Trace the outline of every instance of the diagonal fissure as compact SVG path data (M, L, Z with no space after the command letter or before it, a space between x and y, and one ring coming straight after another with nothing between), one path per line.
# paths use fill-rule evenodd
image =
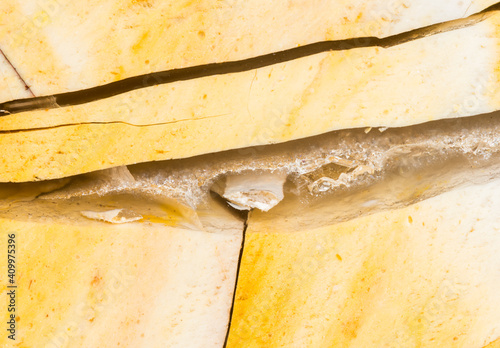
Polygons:
M241 60L207 64L184 68L174 69L136 76L103 85L81 90L53 95L15 100L0 104L0 117L15 113L84 104L98 100L108 98L135 90L158 85L201 78L210 76L244 72L294 60L330 51L342 51L360 48L375 47L388 48L434 35L459 29L474 25L486 19L494 13L500 10L500 2L482 11L465 18L461 18L416 29L384 38L370 37L362 37L339 40L322 41L281 51Z
M23 78L19 72L1 48L0 49L0 54L5 60L13 70L23 84L26 90L34 97L35 97L35 95L27 83ZM1 114L2 109L0 106L0 116Z

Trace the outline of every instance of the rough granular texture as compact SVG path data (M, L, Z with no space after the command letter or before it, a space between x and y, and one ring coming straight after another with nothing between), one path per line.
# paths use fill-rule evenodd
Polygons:
M478 167L486 165L490 159L500 152L500 117L494 113L470 118L437 121L411 127L387 129L357 129L337 131L306 139L280 144L248 148L178 160L158 162L116 168L74 177L70 183L62 189L46 194L41 198L52 199L62 199L93 194L102 195L113 192L133 192L169 197L195 208L206 202L213 184L227 175L251 171L284 171L288 174L287 193L297 195L306 200L375 183L389 174L405 175L453 162L459 167L468 166Z

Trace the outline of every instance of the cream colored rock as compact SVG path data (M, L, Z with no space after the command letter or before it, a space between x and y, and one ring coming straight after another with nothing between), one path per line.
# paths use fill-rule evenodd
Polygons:
M9 63L3 54L0 51L0 103L11 100L24 98L28 98L33 96L25 87L22 81L13 68Z
M275 206L284 198L283 187L287 178L286 172L256 172L252 171L245 173L238 173L228 175L220 186L216 185L212 189L223 197L228 200L230 205L236 209L241 210L249 210L257 208L263 211L267 211Z
M90 219L112 223L127 223L135 221L142 220L143 219L142 215L136 213L132 211L125 209L114 209L112 210L95 212L97 211L81 211L82 216Z
M281 50L318 41L366 36L383 37L432 24L467 16L494 4L495 0L464 1L400 0L306 0L282 2L259 0L205 0L201 1L155 0L70 1L66 0L17 0L0 2L0 46L9 56L37 96L87 88L149 72L216 62L241 59Z
M12 202L0 211L0 247L7 251L8 235L15 234L17 299L15 313L17 326L16 341L10 341L5 333L0 336L0 347L52 347L222 347L226 334L242 237L243 222L215 204L209 211L200 212L203 228L187 228L190 222L176 212L175 207L167 207L153 200L126 196L89 197L70 200L47 201L36 199L29 202ZM95 221L80 216L79 210L100 209L105 208L132 208L144 216L143 220L117 225ZM5 304L7 288L3 276L0 286L0 297ZM0 269L1 275L7 275L7 262L1 262ZM2 322L8 313L2 309Z
M336 52L323 53L252 71L208 77L147 88L76 106L14 114L0 118L0 144L5 153L16 153L20 155L3 158L0 164L0 181L15 182L58 178L126 164L185 157L243 147L288 141L343 128L368 127L399 127L438 119L476 115L500 109L498 89L499 39L498 30L500 15L494 12L480 17L486 20L480 23L388 48L367 48Z
M500 298L497 290L500 283L500 258L497 253L500 246L500 180L496 179L453 190L402 208L389 208L367 201L363 204L349 196L340 201L334 199L321 204L323 213L315 205L297 210L296 202L284 201L276 211L251 213L248 223L228 347L483 347L500 338ZM327 207L334 216L344 207L354 212L364 206L376 209L357 217L341 223L328 222ZM415 198L424 187L392 192L389 183L385 188L389 196Z
M486 346L485 348L496 348L500 347L500 339L499 339L495 341Z

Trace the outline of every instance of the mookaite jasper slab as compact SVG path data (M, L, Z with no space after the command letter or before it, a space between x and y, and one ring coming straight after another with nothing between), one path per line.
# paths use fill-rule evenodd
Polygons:
M52 179L128 164L185 157L237 148L281 142L311 136L338 129L364 127L400 127L439 119L474 115L499 110L498 89L499 36L498 27L500 16L496 8L452 24L444 24L431 30L434 35L399 44L397 39L387 48L369 47L320 53L252 70L206 77L143 88L83 104L15 113L0 118L0 145L7 154L16 151L20 155L2 158L0 165L0 182L15 182ZM192 65L174 65L178 68Z
M248 223L228 346L234 347L482 347L500 337L500 298L497 293L500 282L500 259L497 254L500 243L500 179L486 183L459 188L404 208L385 210L340 223L321 222L313 206L297 212L295 204L282 205L276 213L251 213ZM322 217L327 221L328 204L324 202ZM332 210L338 208L333 199L330 204Z
M171 208L165 208L154 202L140 201L142 210L156 215L144 215L142 220L123 224L114 224L86 219L81 214L82 210L91 209L102 211L118 208L127 208L126 202L139 201L133 198L85 199L58 202L38 200L27 202L7 197L2 200L3 207L0 213L0 249L6 250L9 236L15 235L16 258L15 341L8 339L5 329L0 336L0 346L5 347L175 347L222 347L226 335L242 238L243 222L215 204L201 219L203 226L195 228ZM0 264L1 280L0 291L4 300L8 291L6 261ZM11 312L4 311L7 301L2 301L1 320L6 324Z
M497 134L500 105L500 4L493 0L308 0L280 1L258 0L5 0L0 2L0 245L1 347L18 348L114 347L147 348L409 347L500 348L500 138Z

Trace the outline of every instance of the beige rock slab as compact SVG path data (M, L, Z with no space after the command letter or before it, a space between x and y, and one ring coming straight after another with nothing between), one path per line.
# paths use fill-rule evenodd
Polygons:
M174 210L143 202L131 208L143 209L144 220L119 225L85 219L78 211L91 209L103 211L131 201L123 198L66 200L20 202L16 198L0 212L0 246L5 252L10 234L15 234L17 295L15 313L17 329L16 342L9 340L4 332L0 337L0 346L7 347L156 347L221 347L226 334L242 237L243 222L222 208L215 206L209 211L202 212L203 229L182 227L182 220ZM1 280L0 297L7 304L6 260L0 263ZM6 324L8 313L2 304L1 317ZM155 215L144 215L147 210L156 211Z
M296 211L291 203L287 212L286 199L276 214L253 212L249 219L239 277L228 347L483 347L500 338L500 298L497 293L500 282L500 258L498 254L500 243L500 179L460 188L403 208L380 211L344 222L309 228L316 221L308 221L315 215L313 208Z
M398 127L444 118L468 116L500 109L498 74L499 14L492 14L484 21L471 26L436 35L386 49L370 48L320 54L252 71L210 77L141 89L110 98L76 106L14 114L0 118L0 145L4 154L0 164L0 181L28 181L63 177L111 167L141 162L179 158L243 147L281 142L310 136L337 129L360 127Z
M496 348L500 347L500 339L499 339L495 341L486 346L485 348Z
M26 89L21 79L17 74L6 58L0 53L0 102L3 102L16 99L26 98L33 97Z
M383 37L432 24L467 16L482 10L497 2L493 0L436 1L430 0L302 0L298 1L232 0L205 0L201 1L155 0L70 1L66 0L16 0L0 2L0 46L10 57L36 95L45 95L86 88L150 72L214 62L242 59L318 41L366 36Z

